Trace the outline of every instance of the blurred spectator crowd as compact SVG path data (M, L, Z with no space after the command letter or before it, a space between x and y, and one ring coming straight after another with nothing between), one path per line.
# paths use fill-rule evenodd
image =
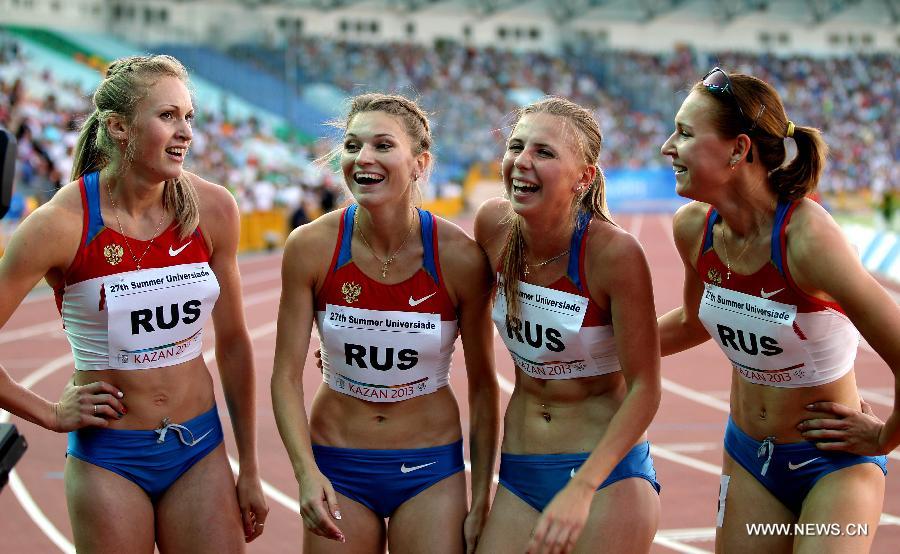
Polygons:
M880 195L900 181L900 56L874 53L825 58L731 53L706 54L682 47L661 55L594 49L587 40L564 46L561 55L480 49L443 41L431 47L399 43L355 44L318 38L292 42L295 75L285 75L284 53L253 46L232 48L230 54L300 86L325 82L349 94L367 91L399 92L416 98L432 115L438 165L444 160L463 165L499 160L516 107L543 94L563 95L593 110L604 134L601 166L627 168L666 167L670 162L659 154L659 147L671 132L673 114L693 83L714 65L753 74L773 84L781 92L789 116L796 124L821 127L832 153L821 187L825 192L867 190ZM231 188L244 211L267 210L277 205L314 214L334 203L340 177L312 163L333 145L321 143L306 145L280 139L254 119L231 121L199 105L188 169ZM42 202L68 181L79 123L90 108L89 92L56 80L51 72L36 73L13 40L0 38L0 124L13 132L18 141L18 188ZM74 101L59 102L61 94Z
M308 38L294 41L291 69L297 75L284 75L284 51L247 46L232 48L231 53L300 85L322 82L333 84L348 94L370 90L397 91L416 97L433 114L434 132L439 147L438 160L449 158L468 164L499 159L511 119L523 96L517 92L562 95L594 110L605 139L600 163L605 167L645 168L666 166L669 162L659 154L659 147L671 132L673 115L692 85L714 65L755 75L773 84L782 96L789 118L798 124L821 128L832 153L822 187L825 191L870 189L878 193L900 179L900 70L900 56L884 54L860 54L844 57L778 56L727 52L711 54L680 47L665 55L595 49L590 41L574 41L564 46L560 55L473 48L451 42L439 42L433 47L401 43L363 44Z
M333 206L338 189L336 177L312 161L328 147L321 144L306 145L281 140L269 129L254 119L226 120L218 113L198 105L191 148L185 168L228 187L235 196L243 212L266 211L278 206L293 214L298 210L314 215ZM27 198L26 212L49 199L61 186L69 182L73 160L73 152L82 122L91 110L90 94L76 85L58 81L52 72L32 68L16 42L0 36L0 126L9 130L17 140L15 192L22 198ZM15 217L15 209L9 215Z

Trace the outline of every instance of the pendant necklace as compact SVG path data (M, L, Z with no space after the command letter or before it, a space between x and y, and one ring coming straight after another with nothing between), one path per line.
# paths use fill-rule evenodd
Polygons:
M382 259L375 251L366 238L359 224L359 207L354 213L354 227L358 229L361 238L364 244L375 258L382 265L381 274L382 279L385 279L390 265L408 241L415 226L416 218L413 217L410 227L403 241L397 249L385 259Z
M111 190L108 180L106 186L109 198L119 229L130 255L134 262L137 270L141 270L141 262L148 252L159 233L166 216L166 212L164 210L161 218L148 242L146 247L140 257L135 256L134 252L126 235L118 214L118 207L112 196Z
M530 269L537 269L544 266L549 264L561 258L570 252L568 248L562 252L548 259L536 264L530 264L526 263L523 272L524 276L528 276L530 272L529 268Z

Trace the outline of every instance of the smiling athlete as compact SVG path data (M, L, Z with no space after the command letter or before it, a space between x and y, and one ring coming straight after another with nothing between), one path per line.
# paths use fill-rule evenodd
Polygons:
M672 158L678 194L696 200L680 209L674 219L675 240L685 268L684 305L659 319L663 355L682 351L712 338L732 365L731 412L726 431L716 536L717 552L867 552L874 536L748 536L747 523L786 523L869 524L874 530L879 520L885 485L885 455L900 443L900 415L895 408L886 424L877 419L859 397L853 368L860 332L898 376L900 372L900 308L865 270L828 212L805 196L815 190L823 168L827 149L818 130L790 122L776 90L760 79L715 68L694 86L675 117L675 130L662 147L662 153ZM785 141L789 137L796 143L797 156L787 162Z
M477 244L456 226L414 206L419 184L431 167L431 133L426 115L415 103L401 96L366 94L353 98L346 120L340 158L343 177L357 203L296 229L288 239L283 262L283 281L272 392L277 423L298 480L304 526L304 552L385 552L455 553L474 549L487 515L499 420L499 390L493 366L489 312L490 278L486 259ZM472 507L467 514L463 451L459 409L448 379L456 336L462 335L471 410ZM323 381L314 398L308 423L304 409L302 376L314 319L320 336Z
M639 242L612 222L605 205L604 179L598 163L602 135L596 121L589 111L563 98L549 98L520 109L502 163L502 177L508 198L488 200L476 215L476 237L500 275L492 318L516 365L516 382L505 418L498 491L480 547L484 553L647 552L656 530L659 516L659 489L645 432L659 405L660 391L658 339L649 269Z

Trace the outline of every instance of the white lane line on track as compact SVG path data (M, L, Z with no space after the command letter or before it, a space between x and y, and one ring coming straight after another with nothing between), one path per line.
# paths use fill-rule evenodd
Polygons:
M730 412L730 407L729 403L719 399L710 395L682 385L663 377L661 380L663 389L677 395L718 410L728 413Z
M718 476L721 474L721 467L717 465L706 462L702 460L681 454L651 442L651 455L693 468L703 472Z
M705 550L685 544L658 534L654 538L654 543L678 552L689 554L711 554L712 551Z
M715 528L711 527L707 527L703 528L691 528L675 529L660 531L658 534L666 538L689 542L694 541L710 541L715 539Z
M687 443L655 443L672 452L686 453L689 452L702 452L715 451L721 447L721 443L717 442L691 442Z
M871 404L877 404L893 408L894 404L894 399L891 397L877 392L870 389L866 389L860 388L859 391L862 398Z
M635 214L632 218L628 230L629 233L636 238L639 236L642 226L644 218L642 214Z
M44 534L52 542L62 551L68 554L75 554L75 547L53 524L40 509L14 469L9 474L9 480L10 488L26 513ZM30 388L45 377L72 362L72 357L70 353L52 360L22 380L20 384L26 388ZM10 413L4 410L0 410L0 423L4 423L10 420Z
M7 331L0 331L0 344L8 343L17 341L52 332L56 330L63 334L62 322L55 320L54 321L36 324L29 326Z

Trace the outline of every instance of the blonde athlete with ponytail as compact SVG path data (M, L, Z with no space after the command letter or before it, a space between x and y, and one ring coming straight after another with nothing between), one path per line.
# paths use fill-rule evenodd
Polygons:
M656 531L659 512L659 489L645 434L660 401L659 347L649 269L639 242L612 222L605 205L604 179L597 162L602 140L599 127L589 111L563 98L548 98L520 109L502 163L502 179L508 197L488 200L476 215L475 235L499 275L492 318L516 365L516 383L505 417L498 491L478 550L483 553L647 552Z
M262 531L267 511L259 477L255 441L254 371L249 336L244 322L236 257L239 227L237 206L227 190L182 170L192 137L193 108L184 67L168 55L124 58L112 63L92 98L96 108L85 123L77 145L72 181L20 225L0 265L0 321L6 321L28 291L43 277L53 287L74 358L74 383L87 389L101 379L125 395L120 403L101 396L82 396L79 407L84 417L106 420L105 428L70 432L65 473L65 486L75 545L79 552L152 552L155 545L162 552L239 552ZM211 316L214 325L217 362L239 452L240 472L236 486L226 456L211 376L202 356L202 328Z

